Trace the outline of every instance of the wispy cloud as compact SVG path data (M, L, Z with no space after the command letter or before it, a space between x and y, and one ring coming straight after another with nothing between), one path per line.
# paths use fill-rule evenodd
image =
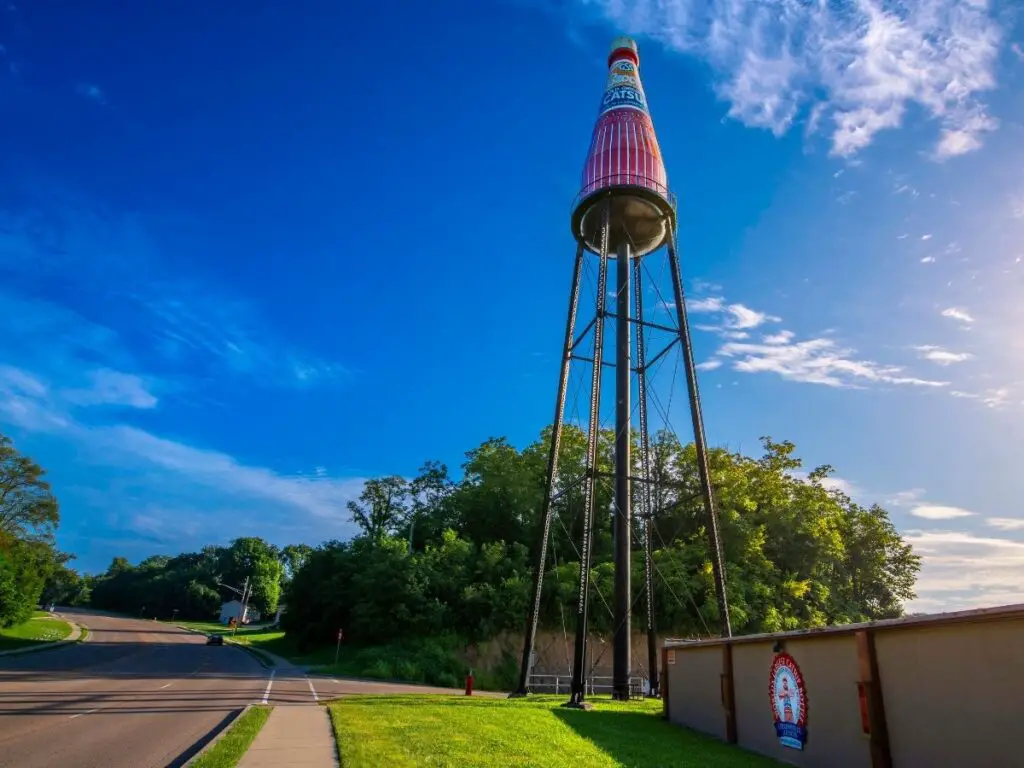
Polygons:
M972 516L976 513L957 507L925 504L916 506L910 510L910 514L916 517L932 520L946 520Z
M246 377L262 386L303 387L346 381L352 374L351 368L313 354L280 337L262 318L258 307L233 295L230 289L184 275L172 265L139 220L94 212L93 206L60 188L45 185L25 195L22 207L0 208L0 310L9 321L9 337L24 347L23 354L36 359L44 347L50 362L69 356L53 348L55 344L85 361L78 365L68 358L67 368L102 365L116 369L135 368L140 358L153 367L176 370L184 378L219 378L226 374ZM76 290L63 293L61 305L39 297L51 295L46 287L58 281ZM17 363L31 366L36 360L18 356Z
M955 307L952 307L942 310L941 315L947 318L958 320L965 323L972 323L976 320L971 316L967 310Z
M1018 58L1018 59L1024 62L1024 50L1019 43L1014 42L1011 46L1011 50Z
M100 369L89 372L90 385L84 388L74 388L65 390L61 393L64 399L73 404L87 406L108 405L147 409L155 407L158 401L142 377L108 369Z
M705 361L696 365L697 370L704 370L708 371L717 369L723 364L721 360L711 359L712 360Z
M101 105L106 105L106 98L104 93L98 85L87 83L81 83L76 86L76 93L80 96L86 99Z
M722 345L716 354L733 360L732 368L737 371L751 373L774 373L788 380L837 387L861 387L874 384L904 385L928 387L946 387L948 382L929 380L909 375L901 367L881 364L870 360L853 358L853 350L840 347L833 339L815 338L803 341L790 341L786 343L749 343L729 342Z
M922 498L925 492L924 488L912 488L903 491L899 491L888 495L883 502L887 505L897 507L903 507L915 504Z
M693 300L687 300L686 305L688 311L695 313L722 314L723 318L722 325L719 330L730 331L740 331L756 328L767 322L779 322L780 318L766 313L754 310L740 303L727 304L721 297L710 297Z
M344 504L359 494L364 481L361 477L337 478L315 471L312 476L278 473L269 468L248 465L225 453L158 436L130 424L105 422L95 406L118 405L147 409L156 406L156 399L142 387L142 378L114 371L98 371L92 376L93 388L70 391L54 387L34 373L8 367L0 369L0 423L11 424L33 433L47 433L78 445L88 456L82 459L122 470L130 469L158 474L153 483L172 482L179 493L182 483L200 487L223 497L262 502L331 522L339 530L347 528L349 518Z
M997 409L1006 406L1010 401L1011 394L1009 388L1005 387L990 389L977 392L969 392L961 390L953 390L949 393L952 397L977 401L989 408Z
M913 348L919 353L920 358L945 366L955 363L962 362L972 359L974 355L965 352L959 353L952 352L939 346L931 345L921 345Z
M763 343L774 345L779 344L781 345L790 343L794 337L793 331L784 330L776 334L768 334L763 336Z
M1019 603L1024 601L1024 542L1003 538L979 536L965 531L929 531L911 530L905 532L904 538L922 558L922 568L916 587L918 597L906 606L911 611L954 610Z
M935 263L936 261L935 257L931 256L927 256L920 259L920 263L924 264L928 264Z
M765 128L780 136L789 130L803 109L810 107L812 124L831 120L832 153L848 157L869 145L880 131L900 126L911 109L917 107L939 124L940 135L931 155L940 160L978 149L984 135L998 126L978 97L995 86L995 70L1003 34L985 0L909 0L898 5L877 0L860 0L850 3L808 3L796 0L763 3L750 0L690 0L664 1L577 0L577 7L596 10L619 30L656 39L668 48L707 60L718 74L717 94L729 103L729 115L747 125Z
M1019 530L1024 531L1024 518L1010 518L993 517L985 519L986 524L1004 531L1015 531Z

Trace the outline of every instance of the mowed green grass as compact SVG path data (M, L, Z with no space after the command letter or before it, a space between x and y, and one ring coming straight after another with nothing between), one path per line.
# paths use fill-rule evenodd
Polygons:
M254 706L242 714L232 725L229 731L222 736L213 746L190 763L190 768L232 768L237 765L251 745L269 717L273 707L261 706Z
M504 768L511 765L551 768L627 766L693 768L777 768L777 762L669 724L661 719L661 702L653 700L622 703L600 698L590 700L595 706L590 712L562 708L565 696L542 696L516 700L416 695L343 698L329 704L343 768L367 768L412 766Z
M0 628L0 651L10 650L27 646L50 643L65 639L72 633L71 625L59 619L49 618L47 614L41 614L47 618L33 618L21 624L8 628Z

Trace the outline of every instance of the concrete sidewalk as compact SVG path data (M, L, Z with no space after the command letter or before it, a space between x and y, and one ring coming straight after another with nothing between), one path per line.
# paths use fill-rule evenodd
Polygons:
M238 764L238 768L279 768L283 766L317 766L323 768L339 765L335 740L327 709L317 705L286 705L275 707L251 746Z

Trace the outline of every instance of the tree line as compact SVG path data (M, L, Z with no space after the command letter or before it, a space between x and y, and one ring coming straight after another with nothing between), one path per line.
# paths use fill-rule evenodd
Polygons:
M347 513L360 532L349 540L279 547L255 537L176 556L155 555L135 565L116 557L105 573L80 577L50 544L51 566L41 586L25 586L25 594L47 590L59 600L128 613L213 619L226 592L220 584L238 585L250 578L253 605L266 616L285 603L282 625L303 647L331 642L342 628L348 642L369 646L416 638L452 636L469 643L523 628L540 544L538 537L551 435L550 427L533 443L519 450L502 438L490 439L467 453L459 479L441 462L427 462L412 480L393 475L367 481L359 498L349 503ZM761 456L751 457L718 448L709 457L718 511L732 623L736 633L777 631L900 616L903 602L912 598L920 562L879 505L864 507L827 482L832 467L822 466L805 473L792 443L763 438ZM715 634L718 618L694 448L661 431L650 439L651 494L634 484L634 516L652 511L653 584L657 626L662 634L696 637ZM582 430L568 425L563 431L542 609L543 625L572 631L583 520L586 437ZM592 628L602 632L611 629L612 563L611 482L597 483L591 581ZM57 520L56 502L47 488L36 492L37 511L22 520ZM600 434L598 472L612 472L613 434ZM641 529L636 527L633 588L642 589ZM32 579L26 566L8 581ZM639 627L644 600L636 600L635 617ZM45 524L22 522L30 532ZM8 526L5 499L0 525ZM642 473L637 445L635 475Z
M532 444L519 451L503 439L491 439L467 453L461 479L452 479L445 464L429 461L410 482L396 475L370 480L348 509L361 534L349 541L329 541L314 549L296 575L288 592L284 626L309 645L330 641L340 626L354 640L372 645L400 637L428 637L451 631L470 642L523 627L540 543L538 537L551 437L550 427ZM733 627L738 633L767 632L900 616L903 602L912 598L920 562L879 505L864 507L827 482L833 468L823 465L804 474L793 444L764 438L759 458L715 448L710 455ZM653 583L657 626L662 633L692 637L714 635L719 624L694 448L664 430L650 439L650 495L634 484L634 518L652 510ZM572 630L583 520L586 437L582 430L567 425L562 434L547 574L542 599L542 621L547 627ZM591 584L593 629L611 630L613 519L611 482L599 482L596 491ZM600 434L598 472L612 472L614 437L610 431ZM642 588L641 529L636 528L633 589ZM639 446L634 447L634 474L641 475Z

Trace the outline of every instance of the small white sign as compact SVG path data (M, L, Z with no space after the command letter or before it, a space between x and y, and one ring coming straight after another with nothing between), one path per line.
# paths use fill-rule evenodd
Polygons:
M669 649L667 652L667 663L670 665L674 665L676 662L675 650Z

